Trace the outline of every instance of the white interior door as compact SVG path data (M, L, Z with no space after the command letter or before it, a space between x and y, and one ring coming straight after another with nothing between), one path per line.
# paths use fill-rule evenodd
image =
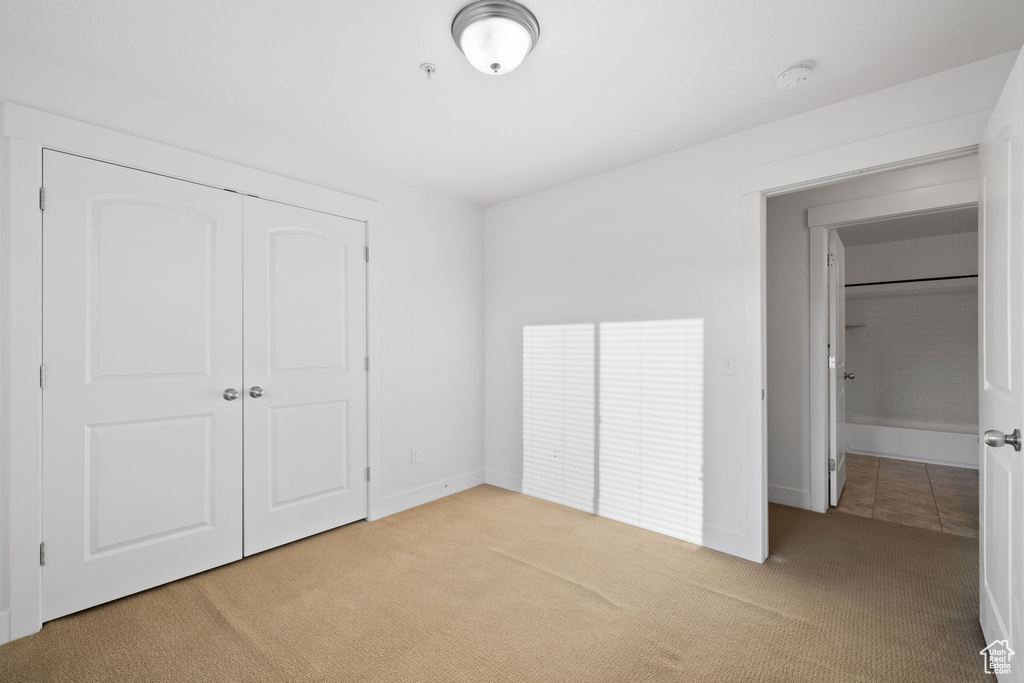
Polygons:
M846 479L846 415L845 304L845 249L837 231L831 230L829 234L829 440L830 505L837 505Z
M241 198L235 194L47 150L45 159L43 359L47 373L43 396L43 538L45 542L42 611L45 621L240 558L242 553L241 460L242 400L225 401L225 388L241 389Z
M254 198L246 198L244 250L245 350L245 555L250 554L367 517L366 264L364 256L366 237L365 223Z
M1010 648L1024 654L1024 640L1019 639L1024 613L1024 514L1022 453L1010 443L1003 443L1000 433L1010 434L1024 426L1022 306L1024 302L1024 222L1024 54L1017 61L986 130L980 152L981 173L983 178L980 206L981 365L980 390L980 428L987 431L980 448L980 620L988 642L1006 639ZM1024 680L1024 665L1019 656L1013 667L1018 675L1011 680Z

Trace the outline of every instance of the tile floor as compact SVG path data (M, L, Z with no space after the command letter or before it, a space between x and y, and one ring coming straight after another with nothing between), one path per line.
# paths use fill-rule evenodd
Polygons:
M969 469L941 466L853 454L847 454L847 478L837 509L842 512L964 536L978 537L978 471Z

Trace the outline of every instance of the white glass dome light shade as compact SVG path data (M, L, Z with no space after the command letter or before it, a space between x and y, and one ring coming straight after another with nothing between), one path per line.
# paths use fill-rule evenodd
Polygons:
M474 22L466 27L461 36L460 47L471 64L481 72L493 75L498 75L510 72L520 65L532 47L532 40L526 29L514 21L499 17L491 17Z
M518 67L536 44L539 34L539 24L531 12L523 6L509 0L481 0L466 7L457 14L452 25L452 35L459 48L476 69L489 75L500 75L508 73Z

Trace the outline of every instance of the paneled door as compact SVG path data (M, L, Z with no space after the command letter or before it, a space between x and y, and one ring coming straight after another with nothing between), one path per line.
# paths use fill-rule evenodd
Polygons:
M366 228L365 223L247 196L244 207L245 223L244 247L245 487L244 551L247 555L367 517L366 265Z
M1024 238L1024 53L1018 58L987 127L980 150L982 193L980 200L980 313L981 319L980 428L986 431L980 447L980 621L987 641L1008 641L996 647L1020 652L1012 663L1013 675L1000 676L1000 680L1024 680L1024 529L1024 463L1019 430L1024 429Z
M837 506L846 478L846 384L845 279L845 248L836 230L829 230L829 287L829 405L829 473L830 505Z
M242 402L231 393L242 389L241 198L236 194L48 150L44 154L45 210L43 214L43 358L45 365L43 400L43 619L48 620L241 558L242 554Z

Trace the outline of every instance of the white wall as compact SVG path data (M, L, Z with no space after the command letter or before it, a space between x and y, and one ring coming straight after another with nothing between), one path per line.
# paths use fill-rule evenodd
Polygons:
M519 490L522 485L522 329L524 325L679 318L704 320L705 367L703 473L683 484L703 491L703 544L727 551L737 548L736 538L761 532L745 528L748 503L736 481L745 481L760 458L742 449L744 425L736 422L737 409L761 398L740 392L738 387L751 384L749 358L738 352L754 330L744 326L743 240L739 180L743 169L993 107L1016 55L1007 54L578 182L486 209L485 431L487 482ZM806 364L788 360L795 375L784 382L791 389L777 393L769 376L768 391L775 405L796 407L783 424L792 433L789 469L774 472L774 481L808 491L807 418L799 415L808 385ZM804 280L803 287L789 283L784 293L799 298L788 318L794 333L787 338L797 360L807 354L807 242L799 232L792 242L794 276ZM737 355L735 375L721 374L724 358ZM768 320L779 343L778 324L769 310Z
M846 284L892 281L896 280L973 275L978 275L978 232L970 232L851 247L846 247Z
M846 306L847 324L860 324L846 329L846 367L856 378L846 383L846 414L850 422L873 418L894 422L930 424L940 431L951 425L976 428L978 423L978 292L974 283L953 289L943 288L872 292L865 293L847 289Z
M847 383L847 449L851 452L950 465L978 468L978 292L976 279L964 279L845 288L847 325L846 335L847 369L855 374L856 379ZM973 232L851 247L846 249L847 284L970 275L978 273L978 232Z
M380 310L370 313L381 316L382 357L373 359L374 370L382 373L382 445L383 471L374 473L381 483L385 511L397 510L483 481L482 381L483 245L481 208L369 174L321 151L272 138L234 122L223 121L25 57L0 50L0 100L17 103L352 194L379 200L383 214L383 235L374 247L372 267L380 270L384 284ZM410 448L419 450L421 463L410 463ZM0 591L5 591L4 566L0 561ZM0 612L8 602L0 592Z
M769 501L810 508L810 421L809 276L808 272L809 242L806 214L808 208L855 199L976 178L978 173L976 156L856 179L820 188L771 198L767 203L767 238L766 249L767 305L766 310L768 403L767 408Z

